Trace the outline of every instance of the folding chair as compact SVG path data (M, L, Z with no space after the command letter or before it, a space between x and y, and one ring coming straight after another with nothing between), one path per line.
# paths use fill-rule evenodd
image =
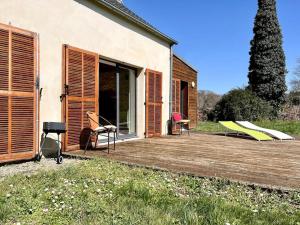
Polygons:
M92 135L96 137L95 148L97 147L98 139L98 135L100 135L106 133L108 138L108 154L110 150L110 133L113 133L114 135L114 151L115 149L115 143L117 127L113 125L107 120L101 116L100 116L93 112L88 111L86 114L87 114L87 118L89 122L90 130L89 138L85 148L85 153L87 149L87 148L90 143ZM109 125L103 125L99 123L99 117L108 124Z

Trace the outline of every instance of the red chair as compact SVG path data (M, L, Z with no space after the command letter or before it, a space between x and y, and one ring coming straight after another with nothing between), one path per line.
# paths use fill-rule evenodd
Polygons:
M172 114L172 127L178 125L180 125L180 135L182 134L183 128L186 124L187 127L188 135L190 135L190 120L188 119L183 119L183 118L182 114L175 112L173 113Z

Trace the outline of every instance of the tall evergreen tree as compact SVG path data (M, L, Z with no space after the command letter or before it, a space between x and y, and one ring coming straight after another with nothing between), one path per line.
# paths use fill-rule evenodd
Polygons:
M287 90L285 79L286 71L285 56L282 44L283 43L281 30L277 15L276 0L258 0L258 11L255 20L253 32L254 32L254 37L251 43L249 72L248 76L249 80L249 89L259 97L269 102L274 108L276 113L285 99L285 93Z

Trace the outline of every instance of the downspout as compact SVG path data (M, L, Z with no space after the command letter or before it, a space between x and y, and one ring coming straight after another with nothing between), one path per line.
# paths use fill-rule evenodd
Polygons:
M36 56L36 96L36 113L35 111L36 115L36 148L35 157L37 157L37 154L40 154L40 144L39 140L40 126L40 81L41 83L40 78L40 38L39 34L36 34Z
M170 82L169 80L170 84L169 99L169 117L171 120L172 110L172 93L173 89L172 91L173 87L172 83L173 81L173 47L172 49L173 44L171 44L170 47Z
M171 44L170 47L170 78L169 85L170 83L169 87L170 85L169 91L170 89L169 94L169 115L168 130L168 134L172 134L172 126L171 122L172 112L172 94L173 84L172 86L173 78L173 47L172 49L173 44Z

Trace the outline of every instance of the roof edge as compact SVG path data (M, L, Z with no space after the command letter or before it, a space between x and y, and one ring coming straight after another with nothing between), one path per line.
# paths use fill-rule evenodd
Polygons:
M118 8L111 4L103 0L96 0L96 2L110 9L120 15L125 17L129 20L138 25L142 27L149 32L157 36L166 41L171 45L177 45L178 43L177 41L165 34L140 21L129 14L124 12Z
M184 59L178 55L174 53L173 52L173 56L174 56L184 63L185 64L190 68L196 72L198 73L199 72L195 67L190 64Z

